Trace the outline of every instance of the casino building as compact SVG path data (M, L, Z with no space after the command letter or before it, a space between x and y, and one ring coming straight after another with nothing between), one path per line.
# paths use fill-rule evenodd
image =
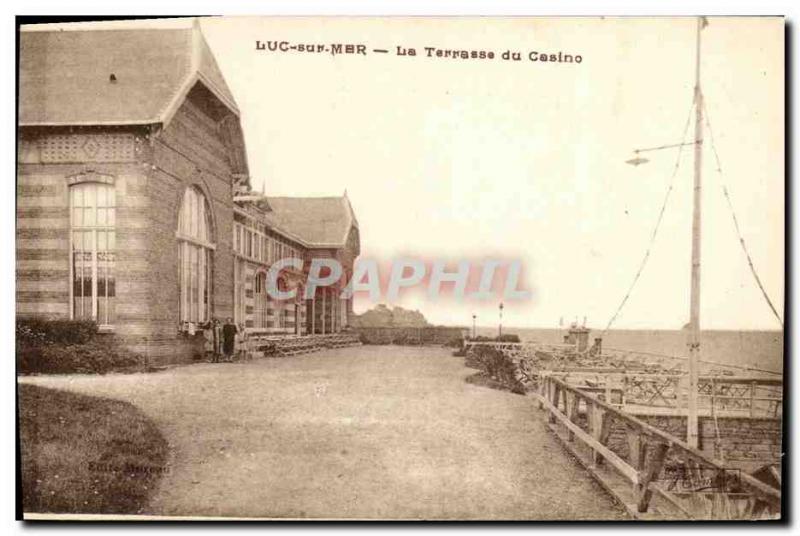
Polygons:
M347 326L353 303L339 298L339 288L318 289L315 299L303 300L302 287L311 257L332 257L340 260L348 277L360 249L358 224L347 196L316 198L270 197L251 189L240 112L196 21L182 28L100 29L84 23L79 29L56 30L24 26L20 34L16 259L18 316L95 320L100 329L156 363L189 362L202 346L202 329L209 320L231 318L252 332L306 335L338 332ZM298 288L297 299L291 302L273 301L266 292L265 275L273 261L290 256L304 258L304 270L283 270L278 283L282 288Z

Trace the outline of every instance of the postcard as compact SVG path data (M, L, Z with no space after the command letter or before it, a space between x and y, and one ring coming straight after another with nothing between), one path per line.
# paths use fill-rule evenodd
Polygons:
M785 261L785 23L782 17L264 17L253 16L38 22L19 26L16 206L16 348L22 515L24 519L381 520L781 520Z

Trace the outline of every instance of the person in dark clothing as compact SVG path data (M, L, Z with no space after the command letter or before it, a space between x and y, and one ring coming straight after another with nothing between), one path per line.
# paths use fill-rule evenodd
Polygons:
M238 327L233 322L231 318L227 318L225 323L222 328L223 350L226 361L232 361L233 356L235 349L235 339L238 332Z
M212 361L216 363L219 362L220 358L222 342L222 328L218 319L215 318L212 323L211 328L212 332L213 350L213 354Z

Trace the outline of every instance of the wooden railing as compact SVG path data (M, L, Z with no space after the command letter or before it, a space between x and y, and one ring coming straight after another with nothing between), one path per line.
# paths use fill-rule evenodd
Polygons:
M581 443L584 447L582 451L572 449L581 462L609 489L614 492L633 515L647 513L655 492L670 505L691 517L709 517L709 513L697 507L697 497L708 495L708 490L696 489L670 489L670 483L677 473L683 483L710 480L716 501L724 501L726 518L774 517L780 513L780 491L744 473L734 473L701 451L598 398L596 393L585 391L553 375L541 377L538 394L540 406L546 409L551 427L563 427L565 444ZM613 449L609 442L614 427L622 427L625 437L624 448ZM619 485L619 478L604 478L597 469L609 467L627 483L629 490Z
M711 411L712 415L722 412L739 413L752 417L763 416L778 418L782 416L782 399L783 383L782 379L757 377L701 376L698 383L700 399Z
M608 392L602 399L624 409L635 406L678 409L686 406L688 376L682 372L655 374L622 372L612 368L576 368L564 370L540 372L541 377L552 375L584 390L602 393ZM782 379L769 377L703 375L698 378L699 408L714 416L719 414L779 418L782 414Z

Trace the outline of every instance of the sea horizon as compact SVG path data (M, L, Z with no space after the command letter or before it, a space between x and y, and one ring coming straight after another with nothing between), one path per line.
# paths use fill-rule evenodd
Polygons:
M719 329L702 329L701 334L701 359L736 365L760 368L782 373L784 361L784 334L782 330L753 329L749 330ZM612 328L603 335L603 347L624 350L653 353L676 357L686 357L687 331L682 329L658 329ZM504 334L517 334L522 341L549 344L558 344L563 342L563 337L569 328L521 328L510 326L503 326L502 330ZM498 326L488 327L475 326L477 335L497 336ZM590 328L590 342L604 330Z

